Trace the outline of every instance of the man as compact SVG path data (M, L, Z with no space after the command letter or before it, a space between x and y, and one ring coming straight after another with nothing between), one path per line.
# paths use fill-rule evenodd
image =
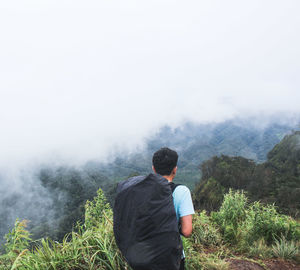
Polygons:
M177 164L178 156L176 152L167 148L162 148L155 153L153 157L153 169L155 173L151 173L146 176L135 176L120 182L116 190L117 194L114 206L114 233L116 242L122 254L133 270L175 270L184 269L184 256L179 231L184 237L189 237L192 231L192 215L194 211L189 189L187 187L180 185L176 187L172 182L177 172Z
M177 219L180 225L180 230L181 234L185 237L189 237L192 232L192 215L194 214L194 210L190 190L186 186L182 185L178 185L175 189L173 193L173 201ZM165 147L161 149L154 153L152 160L152 167L154 172L161 175L170 182L172 182L177 172L177 167L178 155L175 151ZM180 270L184 270L184 259L185 257L183 252Z

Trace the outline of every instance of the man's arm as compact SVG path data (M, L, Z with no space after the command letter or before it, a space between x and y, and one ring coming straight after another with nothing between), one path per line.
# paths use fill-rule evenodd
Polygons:
M194 209L190 191L187 187L183 185L179 185L175 190L173 193L174 203L176 213L179 218L180 224L180 230L181 234L185 237L189 237L191 235L192 231L192 216L194 213Z
M181 228L181 232L184 237L190 237L192 233L192 215L187 215L185 216L184 216L180 218Z

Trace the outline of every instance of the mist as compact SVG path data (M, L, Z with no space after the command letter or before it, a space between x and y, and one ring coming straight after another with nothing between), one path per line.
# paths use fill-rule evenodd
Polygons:
M237 1L212 1L208 2L188 1L183 3L168 1L152 1L148 3L137 1L87 1L30 1L1 2L0 23L4 26L0 30L0 92L0 119L1 125L0 148L0 162L3 167L40 162L58 162L83 163L90 159L103 159L117 151L134 151L143 145L145 136L153 134L164 124L176 127L187 121L193 121L199 123L220 122L237 117L259 119L264 122L275 115L291 119L299 115L300 109L299 73L300 69L299 36L300 20L298 13L300 5L298 1L252 1L248 3Z
M121 153L132 153L143 151L149 137L154 136L165 124L175 129L189 122L201 124L218 123L235 119L240 126L263 128L270 123L287 123L295 126L300 120L300 76L300 33L299 1L253 1L249 2L233 1L191 1L177 2L165 0L159 1L58 1L17 0L0 2L0 100L0 195L1 209L5 209L5 220L1 220L2 235L11 225L16 217L29 216L38 222L44 218L51 223L53 199L37 179L36 173L45 166L56 168L62 165L80 167L90 160L106 162L111 161ZM19 198L17 205L6 205L7 199L11 202L14 195Z

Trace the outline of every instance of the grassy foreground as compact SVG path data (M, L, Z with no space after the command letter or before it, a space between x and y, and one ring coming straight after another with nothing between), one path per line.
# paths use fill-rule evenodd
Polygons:
M195 214L193 221L193 233L190 239L183 239L188 270L205 269L232 269L229 262L235 258L256 262L266 269L265 260L272 258L280 258L286 261L291 261L296 264L300 263L300 223L287 216L280 215L273 205L263 205L258 202L249 204L245 195L241 192L230 191L225 196L221 207L218 212L212 212L210 216L204 211ZM47 239L41 239L35 242L30 238L30 234L26 229L26 221L16 221L15 226L6 236L5 254L0 255L0 269L34 269L38 270L53 269L59 270L64 269L130 269L126 264L115 243L113 235L112 211L101 190L92 202L87 201L85 208L85 224L77 225L73 232L65 236L61 243Z

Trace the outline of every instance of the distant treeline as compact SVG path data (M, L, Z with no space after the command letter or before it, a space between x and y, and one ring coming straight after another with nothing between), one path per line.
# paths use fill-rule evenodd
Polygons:
M211 211L219 208L223 199L224 194L231 188L246 191L248 196L251 201L255 201L259 200L264 203L275 203L280 212L299 218L300 214L300 131L288 135L268 153L268 158L266 162L258 164L251 160L240 157L216 156L205 162L201 165L202 173L202 180L195 189L193 195L194 203L197 209L205 209Z

